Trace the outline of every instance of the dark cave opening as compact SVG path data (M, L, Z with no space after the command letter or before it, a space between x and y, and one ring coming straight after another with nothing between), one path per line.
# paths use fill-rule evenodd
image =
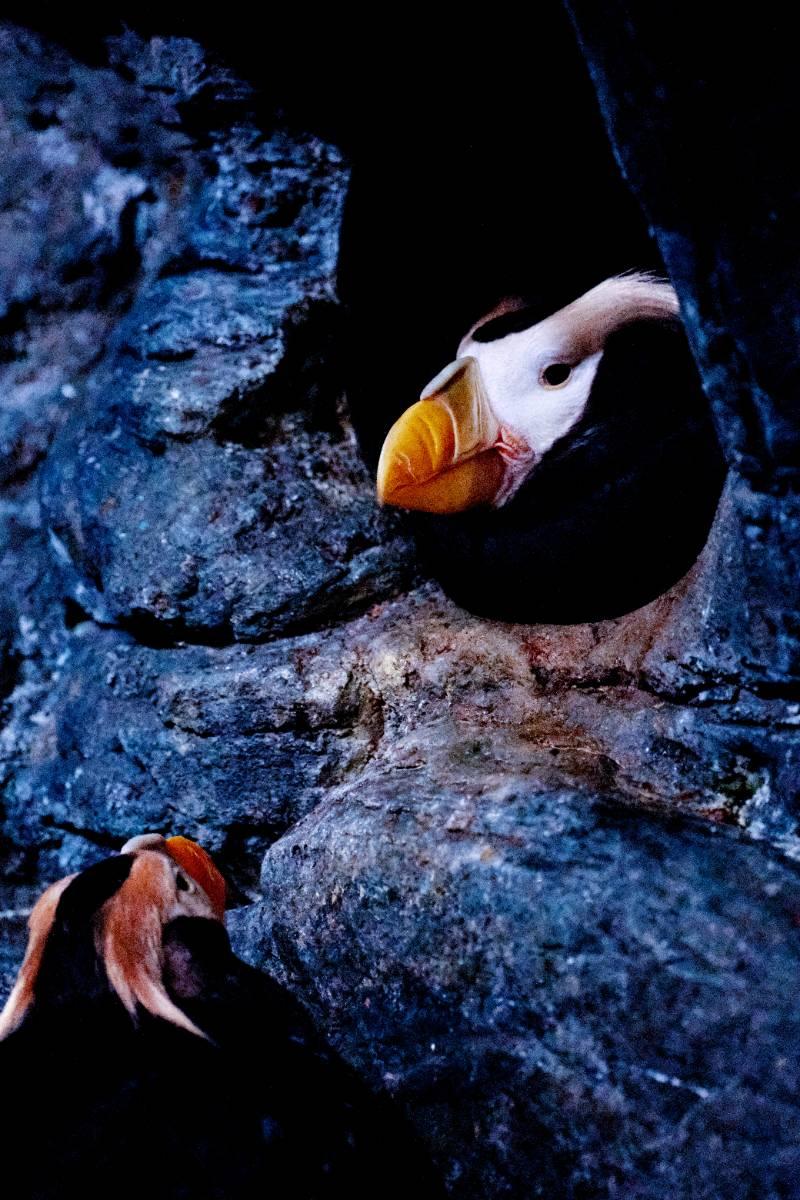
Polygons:
M299 19L284 13L272 25L272 41L282 49L265 70L263 48L213 18L138 11L107 18L103 28L81 29L45 16L33 23L90 61L109 61L103 38L128 26L140 32L197 37L255 89L249 100L274 125L275 113L289 127L308 129L341 145L353 168L341 239L339 278L345 389L363 456L372 470L389 427L454 355L460 339L473 322L508 296L525 303L532 321L542 320L608 277L633 269L667 274L643 212L620 175L574 29L562 5L553 0L536 8L534 41L509 38L504 25L436 33L413 22L399 23L364 51L355 49L333 18L300 30ZM570 623L620 616L655 598L686 574L706 541L724 478L724 464L689 348L682 336L658 339L662 353L620 361L620 406L606 434L628 439L624 453L600 451L606 475L592 496L584 488L585 462L553 490L552 481L533 480L502 510L484 508L448 517L408 516L424 566L462 606L482 615L510 621ZM234 86L224 118L235 122L243 98ZM639 386L641 413L629 394Z
M123 248L136 232L144 251L120 277L120 308L86 326L91 362L40 336L41 308L11 309L0 349L36 369L66 360L68 385L5 414L31 465L5 488L4 598L0 618L3 730L1 988L20 958L27 889L114 851L130 834L155 827L203 839L240 890L229 923L241 955L288 982L365 1077L384 1070L459 1197L565 1193L602 1197L610 1179L644 1197L791 1194L797 1171L796 1053L798 672L796 471L791 464L796 298L794 183L780 150L792 109L721 74L692 24L626 1L599 8L573 0L595 84L592 89L562 9L548 1L524 38L490 12L479 28L436 37L406 16L349 46L341 17L268 16L266 37L239 22L130 15L132 31L193 34L204 44L102 40L122 27L106 14L92 32L57 17L86 70L48 45L29 89L26 38L13 32L6 85L23 148L65 128L81 148L96 128L115 132L63 191L18 173L16 214L43 198L79 195L105 164L149 178L158 201L119 211ZM534 321L609 274L635 265L664 270L644 209L682 300L690 350L680 323L628 325L605 348L603 372L617 377L516 507L462 518L411 518L425 562L462 608L414 570L419 555L396 521L378 509L339 396L339 319L349 320L347 384L364 460L374 460L388 423L453 356L463 330L502 294L517 293ZM668 588L702 545L724 470L694 362L699 362L731 470L705 552L681 585L625 620L567 626L565 621L623 612ZM89 303L91 253L40 222L36 280L48 297L52 245L78 266L77 305ZM335 324L329 323L345 173L308 130L342 146L352 167ZM308 282L315 307L287 309L285 288L266 286L276 247L292 251L289 278ZM597 505L598 436L614 473ZM67 93L69 71L76 80L68 120L48 121ZM662 434L670 409L683 416L685 436ZM298 217L296 179L308 182L309 208ZM266 297L274 303L281 344L264 317ZM549 513L549 541L527 523ZM160 227L162 197L181 219ZM521 621L501 626L464 610ZM636 500L620 485L637 474Z
M346 317L347 395L364 457L373 469L389 427L418 397L422 388L455 357L459 341L474 322L508 297L525 306L527 325L541 321L609 277L633 270L667 274L644 214L622 178L573 29L559 3L537 8L538 57L532 62L528 47L489 31L480 51L458 43L420 88L402 90L406 103L386 106L388 128L378 137L356 122L352 177L342 234L339 286ZM648 334L633 330L605 354L603 372L611 397L590 404L578 429L578 455L570 438L552 452L508 505L448 515L408 514L424 565L458 603L481 616L517 622L575 623L618 617L649 602L675 584L691 568L707 539L724 480L725 466L696 366L678 321L672 327Z

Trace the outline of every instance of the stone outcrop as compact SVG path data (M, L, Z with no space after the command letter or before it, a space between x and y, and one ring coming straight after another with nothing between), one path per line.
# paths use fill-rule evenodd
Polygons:
M587 5L571 6L616 151L681 294L685 319L732 469L709 542L692 572L651 605L613 621L568 627L503 625L464 613L418 572L413 541L402 521L378 510L344 397L343 320L334 283L349 162L332 142L263 115L252 88L191 40L126 34L108 41L105 64L88 64L12 25L0 26L2 245L0 249L0 656L0 855L0 983L8 986L21 946L25 911L42 883L114 850L133 833L155 828L200 838L232 879L237 906L229 919L238 952L291 986L344 1056L403 1105L428 1143L454 1197L774 1197L792 1194L798 1172L797 865L797 545L789 388L797 339L774 346L734 229L714 244L693 200L710 183L689 116L700 101L669 76L668 47L644 38L649 18L618 12L619 41L611 45ZM694 187L665 188L676 145L693 147ZM783 211L788 184L769 172L746 195ZM768 220L757 235L769 262L780 258L781 228ZM790 273L775 274L776 310L792 319Z

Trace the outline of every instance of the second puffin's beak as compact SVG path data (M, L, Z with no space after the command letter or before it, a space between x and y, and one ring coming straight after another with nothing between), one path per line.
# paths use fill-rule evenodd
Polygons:
M425 389L420 400L405 411L388 433L381 452L376 478L379 502L404 508L439 513L454 513L494 499L502 484L504 473L503 461L495 448L499 433L499 425L487 400L477 360L466 356L449 365Z

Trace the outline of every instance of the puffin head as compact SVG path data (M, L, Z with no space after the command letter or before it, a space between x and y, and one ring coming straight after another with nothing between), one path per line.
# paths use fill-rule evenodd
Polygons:
M52 884L40 897L29 918L29 940L22 967L0 1018L0 1040L18 1028L28 1015L59 1011L91 1001L96 990L113 992L135 1021L139 1006L154 1016L199 1036L206 1036L172 1001L164 983L163 929L181 916L223 922L225 907L225 881L208 854L197 844L185 838L146 834L129 840L118 855Z
M487 314L462 338L456 359L423 390L422 398L399 417L385 438L378 467L377 490L381 502L416 511L413 526L423 562L453 599L472 612L498 620L568 624L619 617L657 598L687 573L705 545L727 470L671 287L653 275L634 273L610 277L548 317L518 302L507 302Z
M403 413L384 440L377 473L377 494L382 503L434 513L453 514L481 504L502 508L517 492L551 450L582 422L608 339L626 326L641 321L676 321L680 308L672 286L648 274L630 273L605 280L562 309L533 324L524 305L506 301L473 326L459 344L456 360L441 371L423 390L419 401ZM642 379L643 400L646 396L647 381Z

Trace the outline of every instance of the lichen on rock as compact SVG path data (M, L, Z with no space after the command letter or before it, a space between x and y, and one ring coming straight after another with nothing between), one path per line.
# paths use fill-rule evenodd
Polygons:
M501 624L463 612L420 572L407 527L377 507L345 398L344 314L335 283L349 162L340 147L257 106L255 88L194 39L126 33L107 41L104 64L83 62L31 32L0 25L3 162L0 267L0 442L0 655L0 850L7 877L0 894L0 985L8 987L30 899L44 882L114 851L132 834L152 828L200 839L230 876L238 908L229 917L239 953L287 983L358 1071L398 1098L428 1143L454 1197L517 1196L768 1197L791 1194L798 1171L797 856L796 498L792 486L767 487L758 447L788 442L739 432L727 444L733 468L706 549L688 575L650 605L614 620L570 626ZM731 314L704 287L696 303L675 228L660 211L656 223L722 430L728 418L725 386L741 359L702 331L724 326ZM654 194L650 150L611 99L625 71L598 53L592 69L629 184L645 204ZM594 25L573 6L590 57ZM740 313L739 342L749 346L753 327Z

